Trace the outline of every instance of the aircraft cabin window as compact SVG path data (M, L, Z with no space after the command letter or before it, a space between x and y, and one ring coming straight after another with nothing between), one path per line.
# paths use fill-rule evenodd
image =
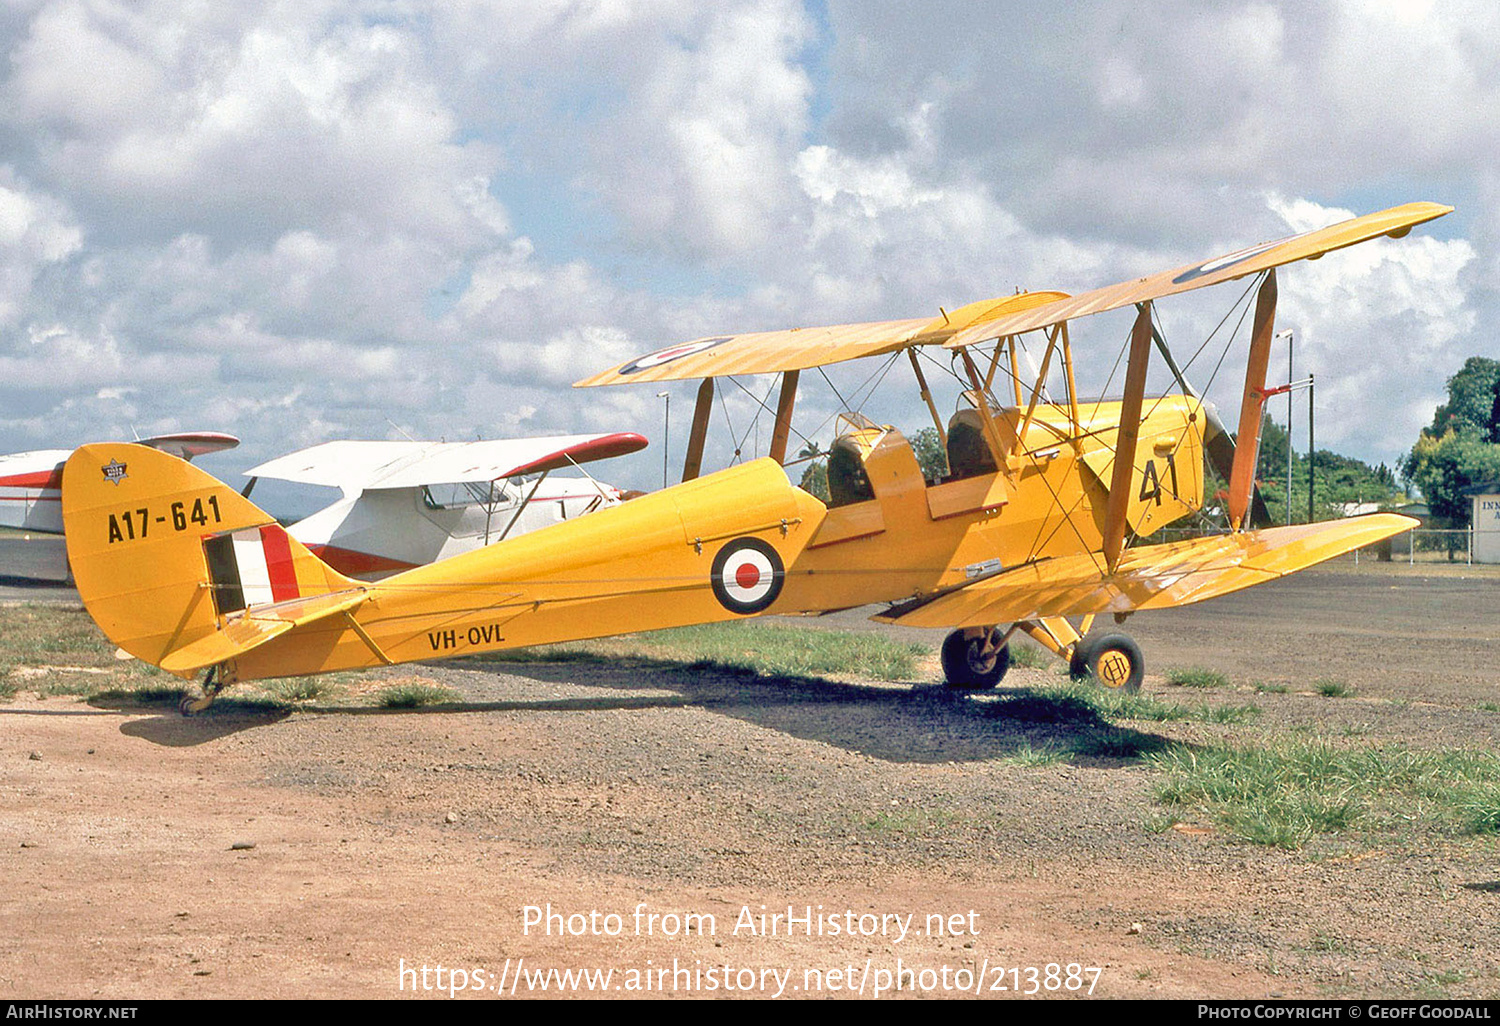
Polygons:
M875 495L857 448L853 442L843 439L834 442L829 454L827 472L830 501L830 508L873 500Z
M948 431L947 452L950 471L949 480L956 480L999 472L997 463L976 417L972 418L960 414L953 419Z

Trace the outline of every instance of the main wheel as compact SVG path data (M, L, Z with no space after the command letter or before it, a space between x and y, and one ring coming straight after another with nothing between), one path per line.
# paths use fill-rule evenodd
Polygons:
M968 638L962 629L951 632L945 640L941 650L941 660L947 686L951 688L983 690L995 688L1008 670L1010 663L1010 653L1008 644L997 645L1000 633L991 627L986 633Z
M1127 635L1120 633L1111 633L1082 639L1076 643L1070 662L1070 670L1075 678L1092 678L1106 688L1133 693L1139 691L1144 677L1144 660L1139 646Z

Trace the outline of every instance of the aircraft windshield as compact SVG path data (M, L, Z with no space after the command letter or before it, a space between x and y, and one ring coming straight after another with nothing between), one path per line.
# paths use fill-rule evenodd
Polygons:
M460 509L477 506L490 507L509 504L518 501L520 496L513 478L494 482L466 482L423 486L422 492L423 503L429 510Z

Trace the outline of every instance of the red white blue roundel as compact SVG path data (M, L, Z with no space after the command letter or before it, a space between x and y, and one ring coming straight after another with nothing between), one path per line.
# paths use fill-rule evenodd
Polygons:
M627 375L650 369L706 350L730 340L730 337L717 337L672 346L639 358L621 367L618 374Z
M739 538L728 543L720 549L712 564L711 583L715 596L726 609L739 614L752 614L768 608L778 597L784 581L784 566L775 549L759 539Z
M1284 243L1292 241L1301 236L1290 236L1286 238L1250 247L1219 257L1183 271L1172 279L1173 284L1182 284L1229 267L1237 263L1243 262Z

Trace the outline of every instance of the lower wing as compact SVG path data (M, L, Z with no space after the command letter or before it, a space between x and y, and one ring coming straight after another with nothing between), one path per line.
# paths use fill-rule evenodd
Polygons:
M919 627L956 627L992 625L1047 617L1129 612L1187 605L1270 581L1418 526L1418 520L1395 514L1373 514L1336 521L1262 530L1128 549L1114 573L1104 573L1096 555L1086 553L1026 563L930 598L897 605L874 618L880 621Z

